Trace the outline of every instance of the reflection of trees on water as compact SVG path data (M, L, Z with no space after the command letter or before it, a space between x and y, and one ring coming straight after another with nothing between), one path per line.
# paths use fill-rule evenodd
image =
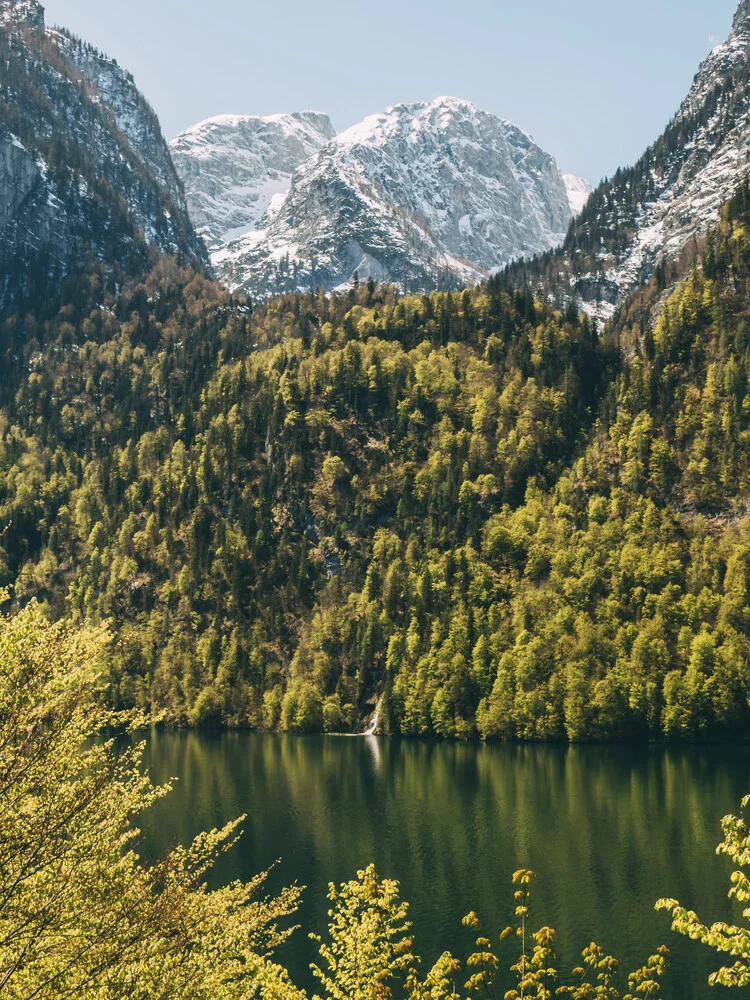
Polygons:
M634 964L664 940L674 950L680 998L705 997L707 988L690 993L700 963L695 946L670 936L666 917L653 913L653 902L661 895L675 896L717 919L727 916L726 861L714 857L720 819L750 787L746 757L733 764L721 749L660 749L613 747L475 746L361 739L273 737L250 734L158 734L150 740L150 761L156 780L180 776L174 794L157 808L149 826L149 845L160 850L176 838L187 840L199 829L219 825L237 814L248 813L245 837L221 871L221 877L247 877L283 857L276 884L297 880L308 886L302 920L306 929L320 929L326 921L326 882L348 878L373 859L382 873L400 879L417 927L417 942L425 958L433 959L444 946L464 951L460 915L476 909L494 935L511 915L509 875L521 865L537 870L536 913L540 922L556 926L566 967L575 964L580 949L593 938ZM300 969L307 963L309 943L299 934L294 942Z

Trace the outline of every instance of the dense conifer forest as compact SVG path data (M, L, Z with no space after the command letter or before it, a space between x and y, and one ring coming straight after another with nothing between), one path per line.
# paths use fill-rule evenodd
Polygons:
M667 294L662 273L640 292L603 332L572 307L562 314L501 277L470 291L407 296L369 283L342 294L289 295L261 304L234 298L207 279L164 258L139 282L89 268L33 312L7 316L0 329L0 585L10 588L6 610L39 599L51 617L111 626L115 636L109 667L116 708L157 709L171 725L246 726L299 731L357 731L379 697L384 732L466 738L571 739L728 737L746 734L749 719L750 529L744 502L750 476L750 197L743 186L706 243L700 265L689 267Z

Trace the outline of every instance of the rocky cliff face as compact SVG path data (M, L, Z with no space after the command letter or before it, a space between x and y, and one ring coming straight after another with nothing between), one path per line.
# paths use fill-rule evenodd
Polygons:
M212 259L216 273L228 286L263 296L286 290L320 287L331 289L358 278L400 283L405 289L472 284L514 258L536 254L561 242L572 216L565 184L554 160L519 129L456 98L442 98L431 103L400 105L366 120L326 143L295 172L288 195L261 218L256 211L255 226L214 248ZM224 155L224 180L213 172L193 220L207 225L216 204L230 202L225 193L243 177L226 176L226 164L247 156L245 150L237 157ZM178 155L177 164L189 189L200 179L201 160L191 151L189 164ZM232 219L222 207L214 232ZM179 154L185 143L182 136L173 148Z
M737 11L728 41L716 47L701 65L690 90L667 129L632 168L621 170L594 191L559 252L550 255L535 266L512 267L509 277L518 278L522 273L547 291L563 298L577 296L589 311L600 318L607 318L628 293L652 276L659 261L677 256L695 238L700 238L717 219L722 207L750 170L750 0L743 0Z
M314 111L264 117L225 115L210 119L184 131L170 143L171 154L184 185L191 217L197 229L210 245L265 227L279 208L290 190L293 173L334 137L335 131L329 117Z
M116 63L62 31L45 28L43 7L31 0L0 3L0 82L3 94L0 123L0 307L5 308L19 299L53 285L90 258L109 268L117 264L130 273L139 273L148 263L150 248L185 258L200 267L207 262L205 251L190 222L184 195L156 117L130 77Z

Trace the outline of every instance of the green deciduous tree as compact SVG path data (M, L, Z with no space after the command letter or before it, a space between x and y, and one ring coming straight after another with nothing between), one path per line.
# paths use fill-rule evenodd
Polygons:
M379 877L371 864L367 869L357 872L357 878L340 886L330 885L328 897L332 904L327 941L316 935L310 935L319 945L323 967L313 963L312 971L322 984L326 996L334 1000L387 1000L395 996L416 1000L458 1000L453 984L458 964L447 951L423 979L418 972L420 960L415 954L407 903L401 900L397 882Z
M296 909L299 891L287 889L274 899L262 899L264 876L209 892L205 878L217 858L235 843L239 823L205 834L151 866L139 858L136 818L170 789L154 787L140 768L141 747L123 748L113 739L102 739L102 729L137 723L104 707L110 637L103 629L74 629L49 623L34 603L14 618L0 618L0 996L5 1000L157 1000L215 1000L256 997L291 1000L300 996L270 956L288 934L282 923Z

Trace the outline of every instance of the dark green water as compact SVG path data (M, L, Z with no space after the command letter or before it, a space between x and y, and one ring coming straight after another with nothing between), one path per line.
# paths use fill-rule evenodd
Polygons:
M741 797L750 791L750 750L725 748L539 747L476 746L326 737L281 737L234 733L213 736L155 733L149 736L147 762L156 781L179 777L175 791L155 808L145 824L149 854L247 812L244 838L217 873L217 879L248 877L282 859L271 886L297 881L307 886L299 930L282 957L300 985L310 986L307 967L314 954L306 932L326 928L326 883L351 878L356 870L374 860L381 874L400 880L416 929L417 950L430 962L445 948L464 956L470 943L459 919L473 908L494 938L512 913L510 876L519 866L537 871L535 918L558 929L559 968L573 968L587 943L594 938L633 968L663 942L673 950L673 966L665 993L668 1000L700 1000L717 994L705 984L714 966L711 953L670 933L668 917L652 910L659 896L677 897L710 922L733 915L727 897L729 863L715 856L721 815L738 809Z

